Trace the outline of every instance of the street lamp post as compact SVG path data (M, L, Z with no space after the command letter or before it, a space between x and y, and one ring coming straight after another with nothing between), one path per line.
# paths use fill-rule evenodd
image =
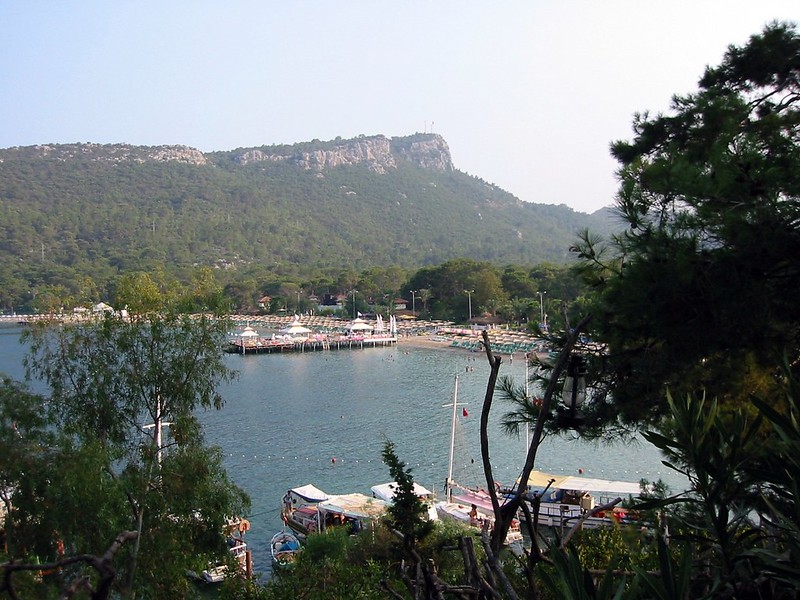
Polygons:
M465 294L466 292L468 296L469 316L469 321L473 320L472 319L472 311L471 294L475 292L474 290L464 290Z
M545 327L546 327L544 310L543 305L543 296L548 292L544 291L544 292L540 291L538 293L540 300L540 326Z
M415 298L416 290L410 290L410 291L412 295L412 313L415 317L416 316L415 309Z
M567 365L565 381L562 393L562 401L567 410L559 414L558 420L561 425L568 427L580 427L584 421L584 416L580 413L580 408L586 398L586 386L585 379L587 372L587 364L585 356L572 354L569 358Z

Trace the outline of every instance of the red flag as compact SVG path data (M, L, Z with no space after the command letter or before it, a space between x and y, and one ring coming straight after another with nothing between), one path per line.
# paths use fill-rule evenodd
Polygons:
M468 417L469 415L469 414L466 408L464 407L462 410L463 417Z

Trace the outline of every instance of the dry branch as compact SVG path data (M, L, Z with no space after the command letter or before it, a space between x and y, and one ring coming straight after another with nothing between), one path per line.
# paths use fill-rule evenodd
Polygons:
M13 576L14 572L28 571L39 572L56 571L75 564L84 563L97 571L99 577L96 589L91 588L88 578L83 576L76 579L60 593L59 599L67 600L75 595L81 588L89 591L92 600L105 600L109 597L114 579L116 575L116 570L113 566L113 559L118 550L125 542L138 538L138 533L134 531L124 531L119 534L102 556L83 554L65 558L60 560L44 564L23 563L11 562L0 565L4 575L3 584L0 591L5 591L12 600L20 600L13 585Z

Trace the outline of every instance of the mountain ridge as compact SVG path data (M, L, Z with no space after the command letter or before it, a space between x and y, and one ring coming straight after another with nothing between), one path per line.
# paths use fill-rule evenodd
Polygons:
M50 144L0 149L0 239L0 282L15 288L48 284L70 285L77 276L105 282L125 271L161 269L182 273L201 265L223 270L228 278L256 273L311 275L392 265L414 269L461 257L498 264L532 265L544 262L564 264L570 260L568 249L580 229L608 232L610 222L603 215L578 213L565 206L526 203L500 188L456 169L444 138L433 133L398 137L373 136L205 152L183 145L137 146L126 144Z
M81 160L115 163L130 161L139 163L148 162L178 162L197 165L206 165L226 157L240 165L262 162L287 162L308 170L320 171L345 165L365 164L371 171L382 174L389 168L396 168L397 158L405 159L420 167L441 172L454 170L448 146L444 139L436 134L417 134L412 136L389 138L383 135L363 136L347 140L338 139L327 142L314 141L306 143L241 148L231 151L220 151L204 152L187 145L172 145L140 146L122 143L108 144L87 143L45 144L0 149L0 163L8 158L10 154L19 154L24 157L58 161Z
M231 150L202 151L189 145L171 144L148 146L120 143L103 144L90 142L56 143L0 148L0 164L16 154L16 158L37 158L63 161L76 160L116 163L130 161L140 163L149 162L177 162L196 165L214 164L220 166L229 161L243 166L260 162L287 162L308 170L320 171L346 165L364 164L375 173L384 174L388 168L396 168L398 157L422 168L442 172L456 171L446 142L440 134L417 133L408 136L388 137L381 134L344 139L340 137L327 141L313 140L309 142L242 147ZM600 209L591 213L580 213L594 215L606 210ZM546 204L567 208L565 204Z

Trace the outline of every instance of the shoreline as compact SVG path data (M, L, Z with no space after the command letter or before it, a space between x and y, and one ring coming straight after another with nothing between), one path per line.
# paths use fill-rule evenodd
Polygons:
M411 335L407 336L397 336L397 345L421 348L446 349L459 350L459 348L452 346L452 340L441 341L433 339L429 336Z
M432 339L430 336L412 335L410 336L398 336L396 346L401 347L423 348L427 349L444 350L469 354L486 354L482 348L479 350L461 347L452 344L456 338L441 340ZM496 348L493 348L493 354L500 355L513 356L514 352L510 353ZM478 336L476 342L483 339Z

